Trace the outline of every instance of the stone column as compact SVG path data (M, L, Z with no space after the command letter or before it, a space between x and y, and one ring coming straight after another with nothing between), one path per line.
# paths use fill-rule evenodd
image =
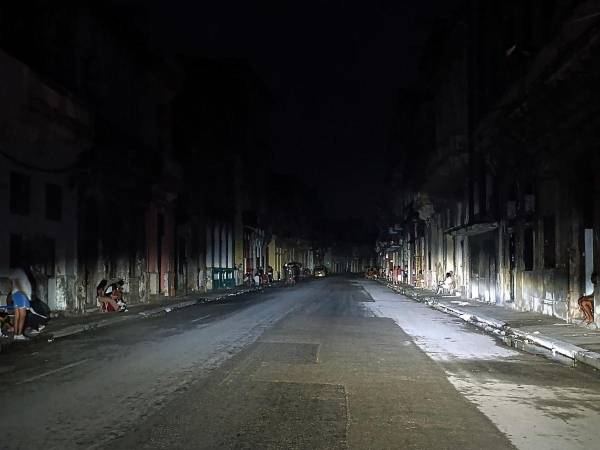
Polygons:
M594 272L597 274L600 272L600 157L598 149L594 149L592 152L593 155L594 173L593 187L594 191L594 225L593 229L594 251ZM600 327L600 286L598 282L600 277L596 275L594 297L594 316L596 325Z

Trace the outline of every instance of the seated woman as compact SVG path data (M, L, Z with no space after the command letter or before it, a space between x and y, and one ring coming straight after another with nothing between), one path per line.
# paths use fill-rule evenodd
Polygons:
M455 288L455 285L452 271L447 273L446 272L446 276L445 280L438 285L438 289L437 294L441 294L444 292L448 292L446 293L452 294Z
M97 304L101 312L119 311L119 307L117 303L118 294L115 290L109 293L106 292L107 280L103 279L98 285L96 290L97 294Z
M122 279L118 281L118 283L112 286L112 292L115 292L115 300L119 308L119 311L124 312L128 311L127 307L127 303L125 302L124 295L124 282Z

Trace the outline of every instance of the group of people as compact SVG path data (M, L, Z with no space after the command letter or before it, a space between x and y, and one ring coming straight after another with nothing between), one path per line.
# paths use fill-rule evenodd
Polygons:
M97 298L97 305L100 311L105 312L126 312L128 311L126 302L124 300L124 282L122 279L114 280L110 280L102 279L96 288Z
M288 263L283 266L284 276L284 283L288 285L295 285L298 280L299 280L300 276L300 265L293 263Z
M266 271L262 268L257 268L253 273L250 269L246 272L244 281L244 285L248 287L257 286L267 286L273 283L274 280L273 275L273 268L270 266L268 266Z
M31 336L38 334L44 329L48 321L48 316L49 308L40 300L33 297L33 291L31 281L23 269L16 269L11 272L9 277L11 285L10 291L6 297L6 305L0 308L0 334L4 336L12 333L14 341L27 340Z

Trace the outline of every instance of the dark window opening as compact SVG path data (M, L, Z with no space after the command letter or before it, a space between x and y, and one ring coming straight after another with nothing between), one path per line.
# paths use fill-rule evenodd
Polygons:
M477 242L475 241L469 245L470 255L470 267L471 277L478 280L479 274L479 262L480 248Z
M177 254L178 264L177 262L178 272L181 275L185 274L184 273L184 269L186 262L186 239L182 237L180 237L178 241Z
M534 260L534 242L533 229L529 228L524 230L523 256L524 268L525 271L533 270Z
M516 246L515 240L515 236L512 232L509 237L509 266L510 270L514 270L516 266L515 248Z
M555 221L554 216L545 216L543 219L544 247L544 269L550 269L555 268L556 262L556 244Z
M161 283L160 279L163 278L160 276L162 272L162 245L165 229L165 220L164 215L159 213L157 216L157 231L156 250L157 272L159 275L159 291L160 289Z
M83 262L93 263L97 260L98 254L99 220L99 210L98 202L94 199L87 199L84 203L84 215L81 223L80 233L82 240L79 247L82 253Z
M10 177L10 212L14 214L27 215L30 211L30 177L26 175L14 172L10 172Z
M62 209L63 207L62 190L61 186L51 183L46 183L46 218L50 220L59 221L62 219Z
M38 265L43 268L43 272L46 276L51 277L55 276L56 252L56 247L54 239L47 237L41 237L37 245L37 258L39 258Z
M14 234L10 234L9 243L9 268L18 268L24 266L24 254L23 239L21 235Z

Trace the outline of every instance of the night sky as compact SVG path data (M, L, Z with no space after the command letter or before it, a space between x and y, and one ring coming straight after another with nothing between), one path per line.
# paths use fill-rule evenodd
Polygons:
M435 19L448 13L456 1L433 0L414 2L391 1L351 2L337 1L303 2L266 2L228 1L192 3L183 1L155 2L149 7L146 2L120 1L134 7L144 26L149 28L155 44L164 46L166 50L206 57L234 57L248 60L268 86L274 98L271 145L274 155L273 166L280 172L297 175L311 185L319 187L327 211L336 219L352 217L371 219L375 211L374 199L384 188L386 147L397 102L399 89L409 87L418 75L417 69L420 50L430 32Z

